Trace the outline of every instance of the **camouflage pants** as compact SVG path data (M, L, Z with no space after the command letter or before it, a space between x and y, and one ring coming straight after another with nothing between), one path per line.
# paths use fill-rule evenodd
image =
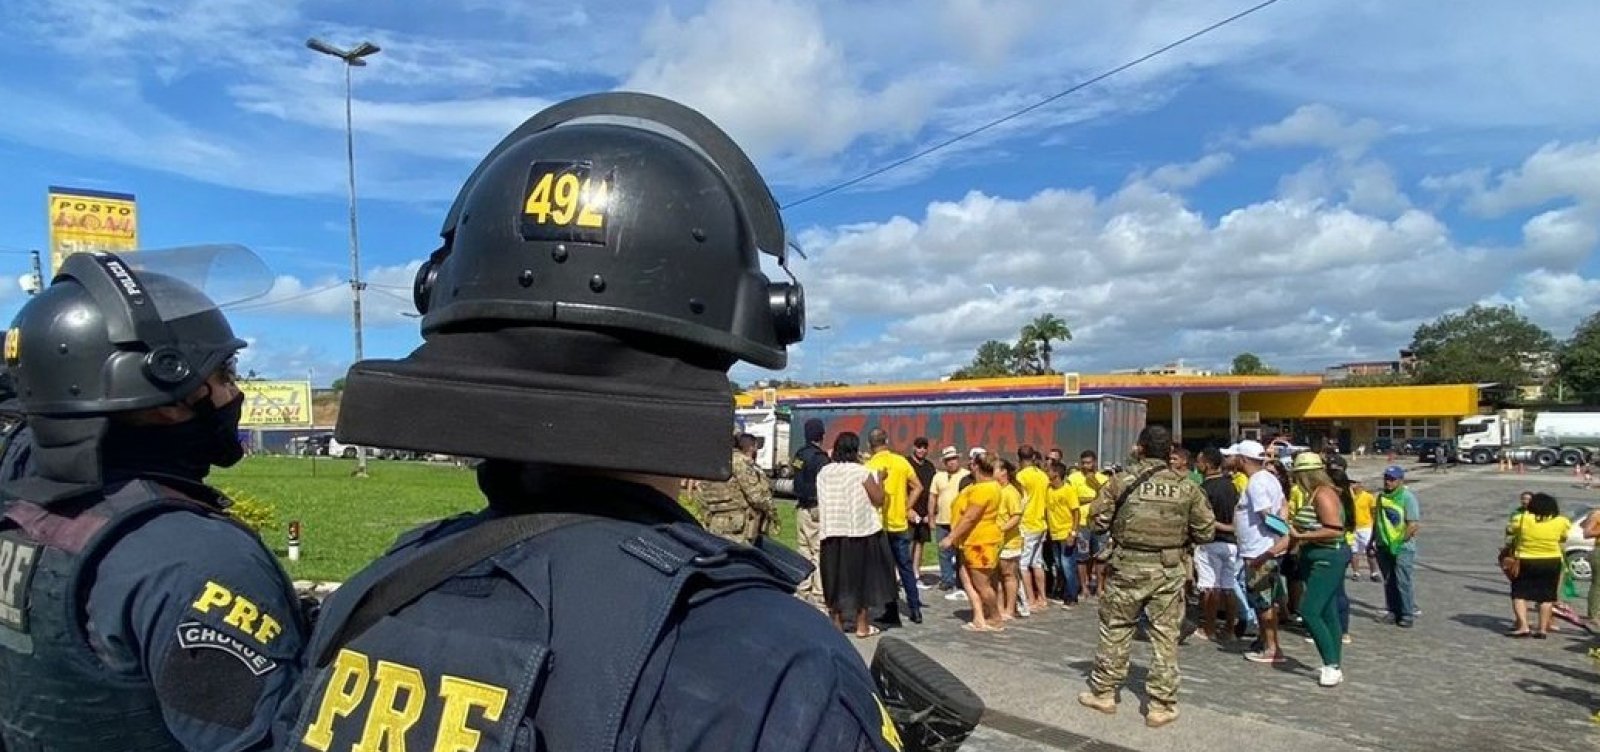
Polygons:
M1184 585L1185 571L1182 566L1165 567L1158 563L1144 564L1117 563L1113 565L1108 587L1100 599L1099 616L1099 641L1094 667L1088 682L1090 689L1097 694L1112 694L1122 685L1128 673L1131 645L1141 612L1148 618L1147 631L1154 653L1146 688L1151 701L1171 705L1176 703L1179 683L1178 642L1185 614Z

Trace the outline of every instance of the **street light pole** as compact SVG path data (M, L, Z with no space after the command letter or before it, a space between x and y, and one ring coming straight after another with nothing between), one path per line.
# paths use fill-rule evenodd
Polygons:
M821 382L827 382L826 371L825 355L819 346L818 351L818 369ZM815 325L811 327L814 331L821 332L830 332L832 328L830 323L829 324Z
M366 65L364 58L381 51L377 45L364 41L351 50L341 50L313 37L305 43L309 49L340 59L345 65L346 93L346 125L349 219L349 245L351 276L349 281L352 293L354 362L364 359L361 294L365 284L361 282L353 137L353 91L352 68ZM357 467L354 475L360 477L368 476L366 447L356 446Z

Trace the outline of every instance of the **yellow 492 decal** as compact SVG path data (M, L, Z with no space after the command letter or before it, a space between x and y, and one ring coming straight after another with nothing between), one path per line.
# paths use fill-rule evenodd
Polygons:
M521 232L523 239L537 241L567 241L605 245L605 228L611 192L611 176L592 176L592 165L587 162L551 162L536 162L531 167L522 209Z

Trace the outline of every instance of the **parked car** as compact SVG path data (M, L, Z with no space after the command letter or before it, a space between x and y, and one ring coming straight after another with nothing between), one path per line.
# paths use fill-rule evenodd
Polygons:
M1588 581L1592 579L1593 574L1590 558L1596 540L1583 537L1582 524L1595 509L1593 506L1571 514L1574 524L1563 546L1564 555L1575 580Z
M1386 454L1394 449L1394 442L1392 438L1386 437L1379 437L1374 439L1370 447L1370 452L1374 454Z
M1431 464L1435 462L1435 449L1442 445L1446 451L1446 463L1459 463L1459 457L1455 449L1454 442L1446 439L1413 439L1406 442L1402 450L1404 454L1417 457L1419 462Z

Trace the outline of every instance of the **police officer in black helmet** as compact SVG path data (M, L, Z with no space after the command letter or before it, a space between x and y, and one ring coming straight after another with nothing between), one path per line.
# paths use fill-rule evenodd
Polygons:
M5 338L4 354L27 426L7 447L0 499L0 738L9 752L252 750L275 747L269 727L281 701L295 686L303 630L290 582L259 538L227 516L227 500L203 482L210 467L233 465L243 455L237 436L242 396L233 381L233 356L245 344L201 291L168 275L138 271L112 254L76 254L64 262L52 285L25 304Z
M348 374L337 433L341 440L488 458L477 471L488 509L416 530L330 597L307 652L304 703L291 739L294 750L408 748L466 750L891 750L900 745L860 657L826 619L792 595L810 565L781 546L735 544L700 529L675 501L679 477L723 480L731 474L727 435L733 401L725 371L738 359L779 368L804 328L799 285L769 280L760 269L761 252L783 253L783 228L770 193L744 154L708 120L679 104L639 94L602 94L557 104L514 131L480 164L459 196L443 228L444 244L419 272L416 293L425 343L404 360L358 362Z

